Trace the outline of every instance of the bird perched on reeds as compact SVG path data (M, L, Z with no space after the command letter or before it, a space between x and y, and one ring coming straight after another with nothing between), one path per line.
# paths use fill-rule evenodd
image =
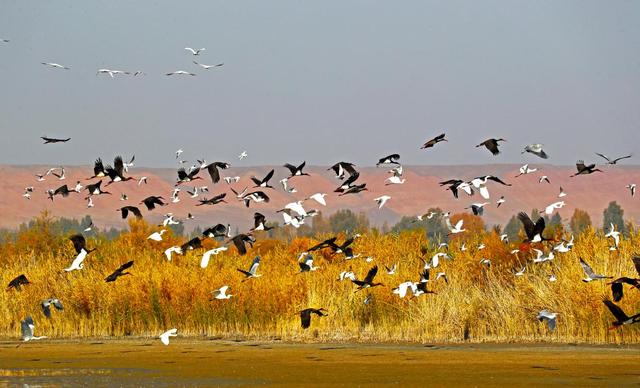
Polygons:
M308 308L303 310L299 311L299 315L301 320L301 326L304 330L305 329L309 328L311 323L311 314L315 314L320 317L327 316L326 312L327 310L323 308L315 309L317 308Z

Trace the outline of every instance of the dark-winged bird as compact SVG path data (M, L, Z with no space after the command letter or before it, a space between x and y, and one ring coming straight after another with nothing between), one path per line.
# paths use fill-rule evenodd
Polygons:
M373 283L373 279L374 279L378 271L378 266L373 266L368 272L366 276L363 280L352 280L352 282L358 286L357 290L355 292L359 291L366 288L369 288L377 286L384 286L384 284L380 283Z
M640 279L625 277L621 277L616 279L609 283L611 286L612 295L615 302L619 302L623 297L623 290L624 284L628 284L634 288L640 290ZM634 256L632 260L637 273L640 275L640 256Z
M620 307L616 305L610 300L606 298L603 298L603 302L607 307L616 319L616 321L612 322L612 327L608 328L611 330L627 324L634 324L640 322L640 313L636 314L632 316L628 316Z
M58 143L67 142L72 138L61 139L57 138L41 137L42 140L45 140L43 144Z
M30 282L24 274L21 274L9 282L7 289L8 290L12 289L12 288L18 291L22 290L21 289L21 286L25 285L30 284Z
M295 166L291 164L287 163L283 166L283 167L287 168L290 172L290 174L289 178L291 178L295 176L301 176L306 175L304 176L309 176L309 174L303 172L303 168L305 167L307 161L303 161L299 166Z
M50 298L41 302L41 306L43 313L47 318L51 318L51 306L53 305L55 309L59 311L63 311L63 306L59 299L55 298Z
M480 147L484 146L485 147L494 155L498 155L500 152L498 146L499 146L499 142L503 142L507 140L501 138L499 139L498 139L491 138L479 144L475 147Z
M222 193L209 199L205 198L201 200L198 201L200 202L194 206L213 205L223 202L225 203L227 202L223 199L226 197L226 193Z
M449 140L445 139L445 134L443 133L424 143L421 147L421 149L422 149L430 148L440 142L447 141Z
M393 154L380 158L376 164L376 167L386 164L393 164L397 165L399 164L398 160L400 159L400 155L398 154Z
M230 240L236 247L240 255L245 255L247 252L246 245L244 244L249 244L252 248L255 241L255 239L252 235L248 234L239 234L230 239Z
M212 238L223 237L229 237L230 231L230 225L217 224L215 226L208 228L203 231L203 235L206 237Z
M144 204L147 208L150 211L154 209L155 209L156 205L160 206L164 206L166 204L162 201L165 199L161 196L149 196L141 201L140 204Z
M542 234L545 228L545 223L544 218L541 217L534 223L528 215L523 212L518 213L518 218L523 225L527 238L524 242L535 242L550 241L550 239L544 238Z
M274 188L270 185L269 184L269 180L273 177L275 170L272 169L264 178L260 180L254 176L251 177L251 180L254 182L255 186L253 187L263 187Z
M316 309L314 308L308 308L303 310L299 311L299 313L301 321L301 326L304 330L305 329L309 328L311 323L311 314L315 314L320 317L327 316L326 312L327 310L323 308Z
M219 182L221 178L220 176L219 169L226 169L230 167L230 163L220 162L212 162L214 163L210 163L207 167L207 170L214 184Z
M121 212L122 219L126 219L128 217L129 213L132 213L137 218L142 218L142 216L141 212L138 207L132 206L126 206L115 210Z
M345 175L345 171L347 174L352 175L356 172L354 164L347 162L339 162L327 169L328 170L326 171L333 170L336 175L336 178L341 179L343 179Z
M85 237L79 234L75 234L77 235L72 235L69 239L72 243L77 254L82 253L82 249L88 253L92 253L95 249L87 249L86 244L86 242Z
M106 282L111 282L116 281L118 277L130 274L129 272L125 272L125 270L131 267L134 263L133 259L132 261L127 262L123 264L107 277L105 279Z
M595 154L603 158L607 161L607 164L615 165L618 161L632 157L632 155L628 155L616 158L615 159L611 159L605 155L600 153L597 153Z
M595 164L585 165L584 161L582 160L578 160L576 164L576 166L577 172L569 177L574 177L578 175L586 175L591 174L595 172L604 172L598 168L597 169Z

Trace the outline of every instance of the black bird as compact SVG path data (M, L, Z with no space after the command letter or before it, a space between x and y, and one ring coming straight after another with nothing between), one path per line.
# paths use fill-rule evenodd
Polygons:
M369 191L366 187L366 183L362 183L364 184L356 185L352 186L340 193L339 196L342 196L350 194L354 194L359 193L363 191Z
M339 162L327 169L327 171L332 170L333 170L336 175L336 178L341 179L343 179L345 175L345 171L347 174L352 175L357 172L354 167L355 167L355 165L351 163L347 162Z
M291 164L287 163L282 166L286 168L290 171L290 176L287 178L291 178L295 176L309 176L309 174L303 172L303 168L305 167L307 161L304 161L297 167Z
M106 282L111 282L116 281L118 277L130 274L129 272L124 271L132 266L133 266L134 262L133 260L127 262L123 264L107 277L105 279Z
M254 176L251 177L251 180L254 182L255 186L253 187L266 187L274 189L273 188L273 187L269 185L268 181L273 177L275 171L273 169L261 180L260 180Z
M273 229L273 227L270 227L266 226L266 217L262 214L258 212L254 212L254 228L250 230L253 231L267 231Z
M101 180L94 184L90 184L86 186L86 189L89 193L88 197L95 195L107 194L111 195L111 193L106 191L103 191L101 188L102 180Z
M230 240L236 247L240 255L245 255L247 252L246 245L244 244L249 244L252 248L255 241L255 239L252 235L248 234L239 234L230 239Z
M359 172L355 171L338 187L333 191L336 192L341 193L348 189L352 187L354 183L359 177L360 176Z
M219 169L226 169L230 167L230 163L220 162L213 162L207 166L207 170L214 184L219 182L221 178L220 176Z
M524 242L534 242L551 241L551 239L544 238L542 234L545 227L545 223L544 218L540 217L534 224L530 217L524 212L520 212L518 215L518 219L522 222L527 238Z
M613 159L611 159L605 155L603 154L597 153L595 154L603 158L607 161L607 164L615 165L618 161L632 157L632 155L629 155L620 157Z
M206 229L202 232L203 236L211 238L224 237L229 237L230 231L230 225L228 225L218 224L214 226Z
M355 292L359 291L366 288L371 288L377 286L384 286L384 284L380 283L373 283L373 279L374 279L376 275L378 270L378 266L373 266L368 272L364 280L352 280L352 282L358 286L357 290Z
M69 237L69 239L72 243L76 252L76 253L80 254L82 250L86 251L87 253L91 253L96 249L87 249L85 237L79 234L76 234Z
M480 147L484 146L485 147L494 155L498 155L500 152L498 148L499 144L500 141L505 142L506 140L501 138L497 139L491 138L479 144L475 147Z
M132 206L125 206L116 210L121 212L122 219L126 219L127 218L129 213L132 213L135 217L139 219L143 217L138 207Z
M189 172L188 174L184 168L182 168L178 169L177 174L178 174L178 178L176 183L175 186L177 186L183 183L191 182L191 181L199 179L203 179L202 178L197 176L197 175L200 171L200 167L197 167Z
M322 249L329 247L338 247L335 243L337 237L333 237L331 238L326 240L315 245L308 249L306 250L309 252Z
M198 201L200 202L194 206L210 205L214 205L222 202L226 203L227 202L223 199L226 197L226 193L222 193L209 199L205 198L201 200Z
M584 175L591 174L595 172L604 172L603 170L597 169L595 164L585 165L583 160L578 160L576 164L577 172L569 177L574 177L578 175Z
M165 204L167 203L163 202L164 198L161 196L149 196L141 201L140 204L144 204L149 211L155 209L156 205L161 206L167 205Z
M48 192L49 198L52 202L55 195L60 195L64 198L68 197L70 193L76 193L76 191L74 190L69 190L68 186L66 184L64 185L59 187L55 190L49 190Z
M392 154L382 158L376 163L376 167L377 167L384 164L392 164L399 165L398 160L400 159L400 155L398 154Z
M628 316L620 307L616 305L610 300L606 298L603 298L603 302L607 307L616 319L616 321L612 322L613 326L608 329L611 330L627 324L634 324L640 322L640 313L636 314L632 316Z
M45 137L41 137L42 140L44 140L44 142L43 144L55 143L59 143L68 142L71 138L62 139Z
M115 182L122 182L136 179L132 177L125 177L124 175L125 169L123 160L121 156L117 156L114 160L114 167L108 166L105 168L105 172L110 179L110 182L107 183L107 186Z
M94 169L93 167L94 175L91 177L86 179L88 180L99 177L103 177L107 176L103 163L100 157L94 163Z
M614 302L619 302L623 297L623 288L624 284L628 284L637 289L640 290L640 279L631 278L627 277L620 277L607 284L611 285L611 289ZM632 258L636 271L640 276L640 255Z
M41 306L43 313L44 314L46 318L51 318L51 305L53 305L55 309L59 311L63 311L63 306L59 299L55 298L51 298L45 300L41 302Z
M443 133L426 142L422 145L421 149L431 148L431 147L440 142L447 141L449 140L445 139L445 134Z
M21 274L9 282L7 289L8 290L12 289L12 288L18 291L22 290L21 289L21 286L26 285L31 283L24 274Z
M181 246L181 248L182 252L186 252L188 250L192 250L202 248L202 241L199 237L195 237L190 240Z
M304 330L305 329L309 328L311 323L311 315L314 314L318 315L320 317L327 316L326 312L327 310L323 308L316 309L314 308L308 308L303 310L299 311L299 313L301 320L301 326Z

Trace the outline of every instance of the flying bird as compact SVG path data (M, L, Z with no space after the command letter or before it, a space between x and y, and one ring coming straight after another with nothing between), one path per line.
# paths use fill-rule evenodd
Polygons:
M169 345L170 337L176 337L177 335L177 329L175 328L173 328L161 334L159 337L161 341L165 346Z
M574 174L569 177L574 177L578 175L586 175L591 174L595 172L605 172L597 168L595 164L585 165L584 161L579 159L576 163L576 165L577 173Z
M10 281L8 285L7 290L14 289L18 291L20 291L22 286L25 285L31 284L31 283L26 276L27 275L21 274L15 278Z
M300 165L297 166L287 163L282 166L286 168L290 171L290 176L287 178L292 178L296 176L309 176L309 174L303 172L303 168L305 167L307 161L303 161Z
M582 279L582 281L586 283L597 280L600 280L612 278L612 276L607 276L599 274L597 274L592 270L591 266L587 263L581 258L580 259L580 264L582 267L587 277Z
M60 300L56 298L48 298L50 299L43 300L41 303L41 308L46 318L51 318L51 306L53 306L56 310L61 311L63 311L63 306Z
M546 207L545 210L540 212L540 213L544 213L548 215L551 215L556 209L560 209L565 206L565 202L563 201L557 201L559 202L555 202Z
M204 48L194 49L190 47L185 47L185 50L189 51L193 54L191 55L200 55L201 52L207 50Z
M520 212L517 217L523 225L524 230L526 234L527 238L524 242L532 242L532 243L545 241L549 241L549 239L543 237L542 233L543 233L545 226L545 220L541 217L534 223L528 215L524 212Z
M131 274L129 272L125 272L126 270L132 266L133 266L134 262L135 261L131 260L123 264L119 267L111 274L105 278L106 283L107 282L112 282L116 281L118 277Z
M436 145L437 143L449 140L445 139L445 135L444 133L437 136L432 139L425 142L421 147L421 149L431 148L432 147Z
M268 184L269 180L273 177L275 170L272 169L264 178L260 179L259 179L254 176L251 177L251 180L254 182L255 186L253 187L259 187L270 188L274 188Z
M498 146L499 146L499 142L505 142L506 140L502 138L498 139L491 138L487 140L475 146L477 147L475 148L484 146L486 148L494 155L498 155L500 152Z
M220 67L224 65L224 63L220 63L212 65L208 65L200 63L196 61L193 61L193 63L202 68L206 70L213 68ZM198 54L193 54L196 55Z
M218 289L211 292L213 296L211 300L220 300L229 299L234 295L230 294L226 294L226 293L229 288L229 286L225 285Z
M182 75L197 76L195 75L197 74L182 70L176 70L178 71L169 72L164 74L168 76L177 75Z
M353 283L358 286L357 290L355 292L359 291L366 288L370 288L378 286L385 286L381 283L374 283L373 281L378 271L378 266L373 266L368 272L366 276L363 280L352 280Z
M49 67L52 68L60 69L69 70L70 68L57 63L45 62L41 62L41 64Z
M311 323L311 314L315 314L320 317L326 316L327 314L325 313L327 310L323 308L316 309L314 308L308 308L303 310L299 311L299 313L301 321L301 326L304 330L305 329L309 328Z
M357 172L355 169L355 165L351 163L347 162L339 162L327 169L327 171L332 170L333 170L335 174L337 179L343 179L346 172L350 175L352 175Z
M37 340L47 338L46 336L34 336L34 332L35 326L34 322L31 316L27 316L24 320L21 321L21 333L23 341Z
M547 321L547 324L550 331L554 331L556 327L556 323L557 313L554 313L547 310L541 310L538 314L536 318L541 322L545 320Z
M252 235L248 234L239 234L235 236L230 240L234 244L237 249L239 254L244 256L247 252L246 244L249 244L252 248L255 241L255 239Z
M252 278L256 278L262 276L261 274L257 274L256 272L261 260L260 256L256 256L253 261L248 271L242 270L244 269L237 268L237 270L245 275L245 278L242 280L243 282Z
M392 164L399 165L398 160L400 159L400 155L398 154L393 154L380 158L376 164L376 167L381 166L379 165Z
M204 252L200 264L201 268L205 268L207 267L209 262L212 255L217 255L221 252L225 251L228 249L225 245L221 247L215 248Z
M613 165L617 164L618 161L632 157L632 155L628 155L620 157L613 159L611 159L605 155L600 153L595 153L607 161L606 165L607 164Z
M391 197L387 195L383 195L381 196L374 199L374 200L378 205L378 209L381 209Z
M630 190L631 197L635 197L636 188L636 184L629 184L625 186L625 187Z
M40 138L45 141L44 142L43 144L58 143L63 143L67 142L71 139L70 137L65 139L58 138L42 137Z
M603 302L612 314L616 319L616 321L612 322L612 327L608 328L611 330L620 327L620 326L634 324L640 322L640 312L632 316L628 316L622 309L607 298L603 298Z
M548 159L548 156L543 149L543 145L538 143L534 144L527 145L521 153L523 154L526 152L531 153L543 159Z
M142 218L142 214L138 207L132 206L125 206L115 210L121 212L121 215L122 219L126 219L128 217L129 213L133 214L138 219Z

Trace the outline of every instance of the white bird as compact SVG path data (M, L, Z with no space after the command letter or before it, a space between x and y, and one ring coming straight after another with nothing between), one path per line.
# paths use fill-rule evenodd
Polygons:
M410 289L413 295L417 291L417 287L415 283L410 281L406 281L398 285L398 287L394 288L392 291L393 293L398 295L400 298L404 298L407 294L408 289L409 291Z
M37 340L47 338L46 336L34 336L34 332L35 326L33 320L31 316L27 316L21 323L21 330L22 340L26 342L32 340Z
M207 267L209 262L212 255L217 255L221 252L226 251L228 248L225 246L224 246L212 249L205 252L204 253L201 259L201 263L200 264L201 268L205 268Z
M554 246L553 250L558 252L561 253L566 253L570 251L571 249L565 245L565 241L561 241L558 245Z
M539 183L542 183L543 181L547 181L545 182L550 183L550 181L546 175L542 175L544 176L539 177Z
M91 208L94 207L94 203L93 202L92 197L89 197L88 199L87 208Z
M120 200L121 201L127 201L128 199L128 197L126 193L121 193Z
M285 205L284 209L287 209L293 211L297 213L301 216L306 216L307 212L302 205L302 201L296 201Z
M554 331L556 327L556 323L557 313L553 313L547 310L541 310L538 314L536 318L540 321L546 320L550 331Z
M161 341L164 345L169 345L169 341L170 337L176 337L177 335L177 329L175 328L173 328L161 334L159 337Z
M171 261L172 259L172 254L175 253L182 255L183 253L183 251L181 247L179 246L172 246L164 251L165 256L166 256L168 261Z
M80 181L77 181L76 185L73 190L78 193L80 193L84 187L81 183Z
M163 229L158 232L155 232L148 236L147 239L148 239L159 242L160 241L162 241L162 236L166 231L167 230Z
M385 267L386 270L388 275L394 275L396 273L397 267L397 263L394 263L390 268L386 266Z
M69 267L64 269L66 272L70 272L75 270L79 270L83 268L84 267L83 262L86 257L88 253L85 249L81 249L81 250L73 261Z
M566 196L567 195L564 191L562 187L560 187L560 193L558 194L558 198L561 198Z
M445 280L445 283L448 283L448 278L445 272L438 272L436 276L436 281L442 278Z
M552 282L556 282L557 281L557 277L553 274L551 274L548 279L548 281Z
M418 221L422 221L426 218L427 219L432 219L436 214L437 216L437 212L431 211L431 212L420 215L417 215L416 218Z
M196 61L193 61L193 63L207 70L212 68L219 67L223 66L225 64L223 63L219 63L214 65L210 65L202 64Z
M339 281L350 280L356 280L356 276L354 272L350 271L342 271L339 275L338 279Z
M520 174L515 177L517 177L528 174L538 171L538 169L536 168L529 168L529 164L524 164L526 165L521 166L519 170Z
M326 203L325 196L328 194L324 193L316 193L307 198L307 199L311 199L315 201L324 206L326 206Z
M508 234L501 234L499 237L501 242L503 242L508 243L509 241Z
M456 223L455 227L453 227L449 218L447 217L445 220L446 225L450 232L450 234L457 234L466 231L466 229L462 229L463 224L464 220L462 219L461 219Z
M555 202L546 207L544 213L548 215L551 215L554 211L556 209L560 209L565 206L565 202L563 201L557 201L559 202Z
M140 186L142 183L147 184L147 179L149 179L145 176L143 176L139 178L138 182L138 186Z
M485 265L489 267L491 266L491 260L486 258L482 258L480 261L480 264Z
M523 267L522 268L522 269L516 272L514 272L514 274L516 277L520 277L524 275L526 268L526 266L525 266Z
M615 248L618 248L620 240L620 232L615 230L615 225L612 223L610 223L610 227L609 232L604 236L608 238L613 238Z
M551 250L547 256L544 256L544 252L540 250L534 248L533 250L535 251L537 255L536 258L532 261L535 263L542 263L544 262L553 260L555 256L554 255L553 250Z
M480 243L477 248L478 252L480 250L482 250L487 246L483 243Z
M282 186L284 191L288 193L296 193L297 191L298 190L294 188L289 186L288 183L288 178L284 178L280 180L280 182Z
M496 203L497 206L495 207L500 207L500 206L507 201L505 200L504 196L501 196L500 199L497 200Z
M40 63L42 64L49 67L54 68L69 70L70 68L59 64L57 63L44 62Z
M181 70L176 70L178 71L169 72L164 74L168 76L177 75L183 75L196 76L196 74L187 71Z
M223 178L224 180L227 184L236 183L240 180L240 176L237 176L233 177L227 177Z
M374 200L378 205L378 209L381 209L391 197L387 195L383 195L381 196L374 199Z
M180 155L184 152L183 149L179 149L175 151L176 159L178 159Z
M482 216L484 212L484 206L490 203L488 202L485 202L481 203L475 203L470 206L465 208L466 209L471 209L473 214L478 216Z
M201 52L206 50L205 48L195 49L194 49L190 47L185 47L185 50L189 51L194 55L200 55Z
M523 154L526 152L528 152L540 157L540 158L547 159L548 155L544 152L543 148L543 144L535 143L537 144L533 144L527 145L521 153Z
M93 226L94 226L92 220L89 225L82 231L86 232L90 232L92 230Z
M96 74L96 75L101 74L107 74L112 78L114 78L114 75L128 75L131 73L130 72L118 70L114 70L103 68L104 69L99 69Z
M213 299L220 300L229 299L234 295L230 294L226 294L227 290L229 289L229 285L225 285L220 288L216 290L212 291L213 297Z
M238 159L241 160L247 157L248 155L247 151L245 150L246 151L242 151L241 154L238 155Z
M296 228L297 230L303 223L304 225L304 219L301 219L297 217L293 217L286 212L283 212L284 225L290 225Z
M298 264L300 268L300 272L304 272L315 271L321 267L314 266L313 263L314 260L312 255L307 254L307 252L302 252L299 258L298 263ZM301 261L299 260L304 259Z
M162 223L162 226L165 227L168 225L176 225L180 224L180 222L175 220L174 217L175 216L171 213L167 213L166 215L165 213L165 218Z
M635 195L636 189L636 184L629 184L625 186L625 187L629 189L632 197L636 196Z
M406 180L405 178L402 178L398 176L393 176L386 179L385 180L385 185L399 184L403 184Z

